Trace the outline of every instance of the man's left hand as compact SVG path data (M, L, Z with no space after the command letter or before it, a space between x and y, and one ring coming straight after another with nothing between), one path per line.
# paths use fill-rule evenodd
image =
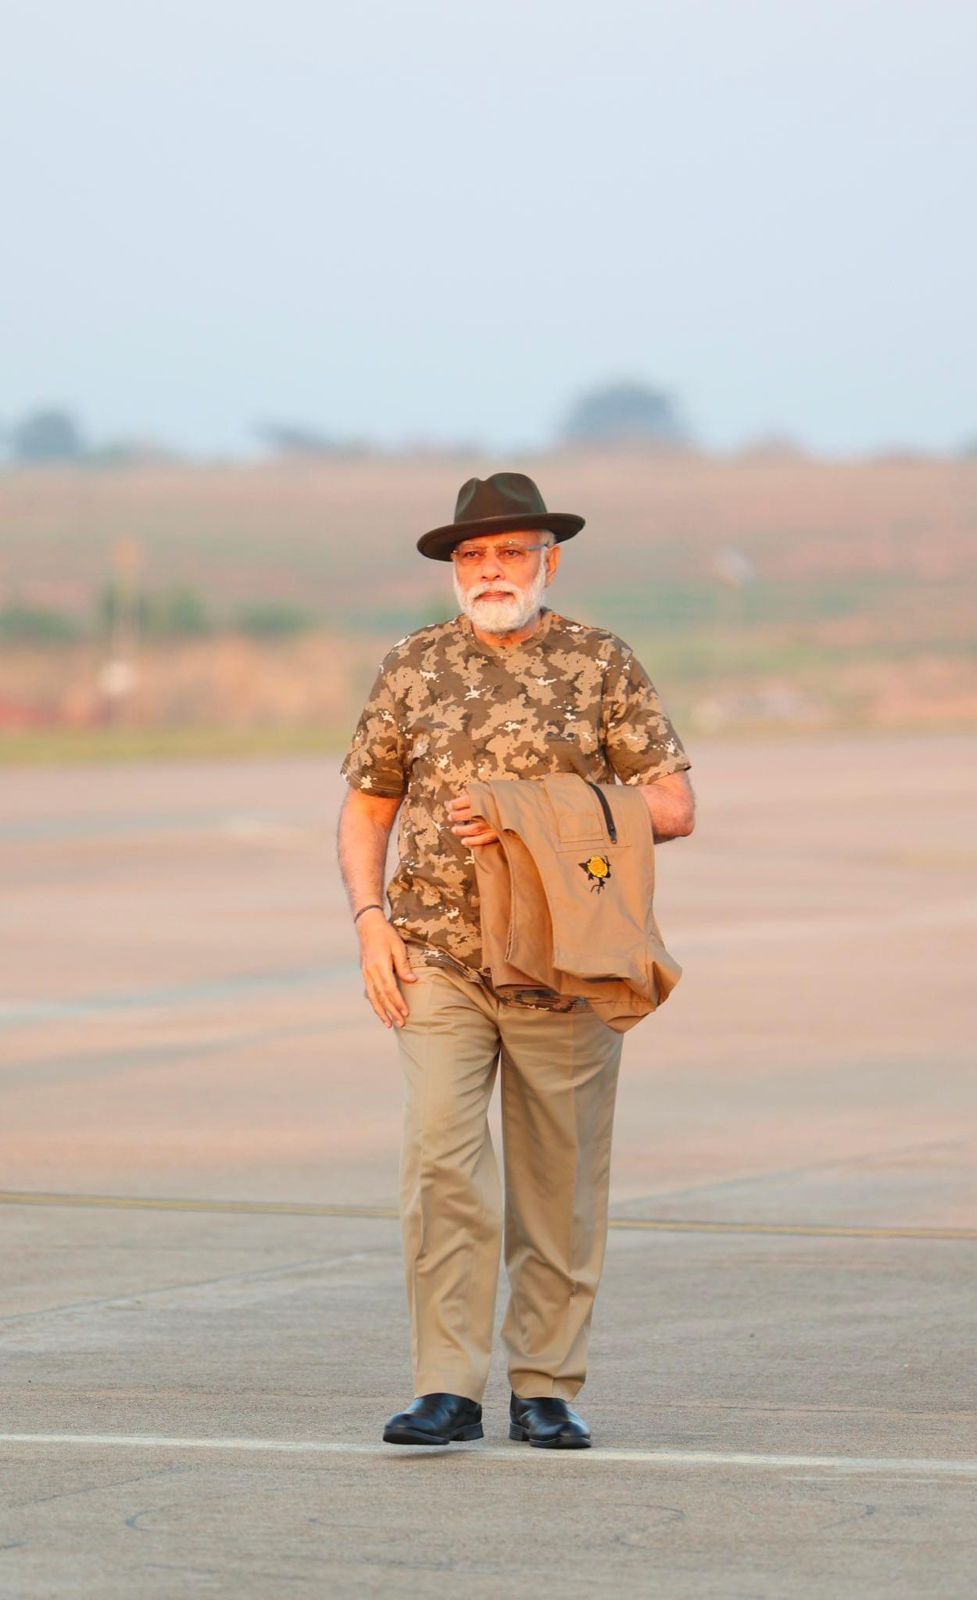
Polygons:
M451 830L463 844L477 846L498 841L498 835L489 825L484 817L473 815L471 802L467 792L463 792L460 796L449 802L447 808L449 820L452 826Z

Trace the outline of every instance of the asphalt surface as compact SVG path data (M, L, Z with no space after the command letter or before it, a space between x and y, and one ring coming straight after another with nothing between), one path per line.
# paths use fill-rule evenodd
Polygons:
M4 772L0 813L0 1239L0 1596L243 1597L430 1594L696 1597L972 1597L977 1550L977 1089L973 1067L977 854L973 833L977 738L957 737L708 745L692 754L701 815L696 835L660 851L658 915L686 975L664 1009L627 1036L616 1132L612 1226L582 1409L595 1431L591 1452L542 1452L507 1441L505 1372L495 1360L483 1442L428 1453L382 1446L382 1420L410 1397L395 1201L400 1089L394 1044L365 1007L332 850L340 783L333 762L301 760Z

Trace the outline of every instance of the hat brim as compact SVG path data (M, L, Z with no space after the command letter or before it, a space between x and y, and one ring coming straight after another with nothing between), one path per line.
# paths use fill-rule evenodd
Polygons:
M455 546L467 539L487 534L542 529L553 531L559 543L574 536L585 524L585 519L575 514L540 512L536 513L510 514L484 518L477 521L457 523L437 528L426 533L417 541L417 550L430 559L448 561Z

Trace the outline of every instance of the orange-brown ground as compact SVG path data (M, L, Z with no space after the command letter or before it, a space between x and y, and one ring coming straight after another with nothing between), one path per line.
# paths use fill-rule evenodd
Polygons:
M247 1600L442 1596L448 1584L476 1600L534 1600L543 1585L570 1597L654 1595L666 1600L961 1600L973 1590L977 1441L973 1349L977 1291L977 1087L973 1067L977 892L975 736L854 736L690 743L701 814L697 833L660 850L658 912L685 974L666 1006L627 1035L615 1137L611 1231L581 1409L595 1431L592 1452L541 1452L507 1441L505 1370L497 1354L485 1402L485 1440L440 1451L395 1451L379 1442L383 1420L410 1398L408 1337L395 1202L401 1090L394 1042L366 1007L333 858L332 831L342 786L332 759L7 771L0 822L0 1227L0 1445L4 1461L0 1591L101 1600L180 1600L194 1592Z

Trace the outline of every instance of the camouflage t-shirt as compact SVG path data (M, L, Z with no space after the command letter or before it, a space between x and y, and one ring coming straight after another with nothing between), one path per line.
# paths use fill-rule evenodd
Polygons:
M628 645L610 631L573 622L544 606L536 633L517 647L494 648L479 642L466 615L419 629L398 642L385 656L340 770L353 788L382 797L403 797L398 836L399 863L387 889L392 922L405 940L479 978L482 958L478 899L472 850L453 834L446 807L473 779L532 778L573 770L594 783L646 784L691 765L648 676Z

